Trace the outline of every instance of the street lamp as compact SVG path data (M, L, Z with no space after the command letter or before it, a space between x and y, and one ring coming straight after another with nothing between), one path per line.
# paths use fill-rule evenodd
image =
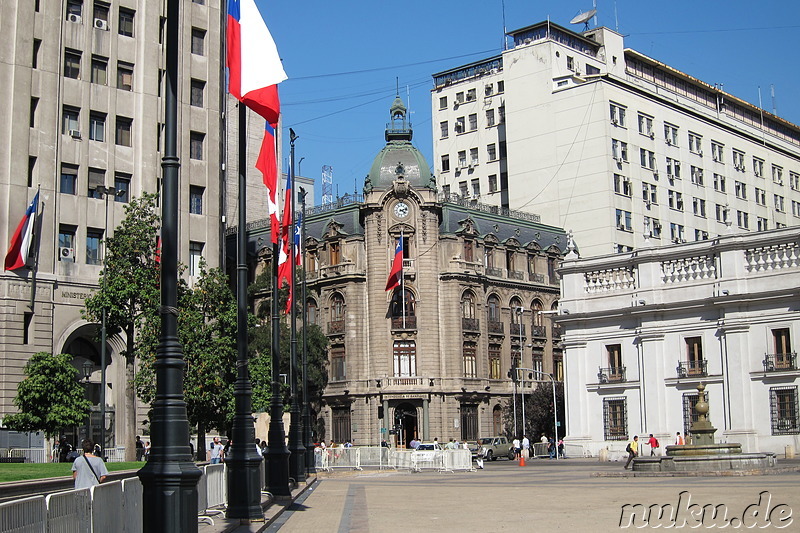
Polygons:
M552 374L548 374L534 369L522 368L517 369L523 372L527 372L541 376L545 376L551 380L553 399L554 425L554 443L556 447L556 459L558 459L558 452L557 448L558 444L557 441L558 429L558 421L556 397L556 393L555 380Z
M524 311L523 307L520 306L515 309L518 319L519 343L519 353L520 363L522 363L523 357L523 331L522 320ZM524 396L524 373L522 377L521 389L522 421L522 431L523 437L526 433L525 401Z
M89 380L91 375L93 371L94 366L92 362L87 360L83 363L82 368L82 374L86 388L86 396L88 400L90 396L89 391ZM91 420L91 410L87 416L86 433L86 438L90 438Z

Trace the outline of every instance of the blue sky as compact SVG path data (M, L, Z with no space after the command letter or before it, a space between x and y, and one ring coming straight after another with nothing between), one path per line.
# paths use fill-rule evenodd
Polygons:
M280 85L284 133L291 127L297 132L296 159L301 161L298 173L317 179L315 203L320 203L322 165L333 166L334 195L360 191L373 158L384 144L383 133L398 77L402 94L411 112L415 145L432 162L430 90L432 86L432 74L501 52L503 40L503 2L506 28L511 31L549 18L552 22L581 31L582 25L571 26L568 21L578 13L592 8L592 0L544 3L527 0L408 0L397 2L355 0L287 2L256 0L275 40L289 79ZM625 36L625 45L708 83L722 83L725 91L757 105L761 86L762 104L767 111L773 111L771 89L774 85L776 114L800 125L800 62L797 55L800 32L800 2L765 0L758 2L707 0L656 2L645 0L597 0L598 24L616 29Z

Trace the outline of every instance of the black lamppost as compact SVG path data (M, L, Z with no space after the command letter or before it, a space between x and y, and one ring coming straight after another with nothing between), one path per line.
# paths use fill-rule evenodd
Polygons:
M82 368L82 374L86 388L86 398L91 401L89 389L90 385L89 380L94 368L93 362L87 360L83 363ZM86 431L85 438L91 438L91 411L87 415Z
M192 461L187 413L182 389L184 366L182 347L178 338L178 316L177 297L178 275L178 204L180 160L177 155L177 100L179 53L179 30L180 0L167 0L166 13L165 145L163 159L161 282L161 303L159 310L161 321L161 333L155 359L156 393L152 406L151 425L152 448L147 463L138 473L143 486L143 530L150 532L188 532L197 531L198 500L197 483L202 473Z
M306 468L306 474L315 473L315 465L314 446L311 436L311 425L308 389L308 369L307 336L308 321L307 316L307 303L306 258L304 257L302 262L303 268L302 289L301 293L302 315L302 395L303 441L305 446ZM301 247L300 254L305 250L306 226L306 199L307 191L300 186L299 191L301 202Z

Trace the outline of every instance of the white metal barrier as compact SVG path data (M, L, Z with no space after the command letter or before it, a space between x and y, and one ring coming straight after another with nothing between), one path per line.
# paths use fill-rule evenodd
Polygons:
M25 463L47 463L51 461L50 450L43 448L14 448L9 450L8 456L13 458L18 457L23 457Z
M138 477L122 480L122 497L124 516L124 533L141 533L143 530L143 487Z
M359 457L361 467L378 468L390 467L389 459L390 449L386 447L361 447Z
M327 468L329 469L338 468L361 469L359 462L360 448L352 447L348 448L340 447L325 449L323 453L327 456Z
M443 470L444 466L444 450L426 450L424 451L412 450L412 460L413 470L417 471L426 470Z
M448 471L473 471L475 470L472 464L472 458L470 450L457 449L459 450L445 450L443 456L443 470Z
M92 499L91 511L92 519L92 531L96 532L111 531L119 530L120 519L125 515L121 513L123 504L121 482L115 482L105 483L91 487Z
M221 463L219 464L207 465L203 467L207 480L207 495L206 508L211 508L221 506L226 503L225 465Z
M406 469L413 470L415 467L413 456L414 450L405 450L391 449L389 456L391 465L397 469Z
M114 447L112 448L106 448L105 453L108 462L125 462L125 447Z
M0 504L0 530L4 533L45 533L47 524L47 511L45 498L42 495L4 503Z
M51 494L46 497L48 533L67 533L75 531L91 531L91 494L88 488Z

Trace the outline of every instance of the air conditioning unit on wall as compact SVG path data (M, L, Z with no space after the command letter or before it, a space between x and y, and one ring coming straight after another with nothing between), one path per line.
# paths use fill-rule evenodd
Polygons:
M97 18L95 19L94 20L94 27L97 29L104 30L108 30L108 22L102 19Z
M74 262L75 260L75 249L67 247L59 247L59 261Z
M67 15L67 19L69 22L76 23L82 23L82 19L80 15L73 13L71 13Z

